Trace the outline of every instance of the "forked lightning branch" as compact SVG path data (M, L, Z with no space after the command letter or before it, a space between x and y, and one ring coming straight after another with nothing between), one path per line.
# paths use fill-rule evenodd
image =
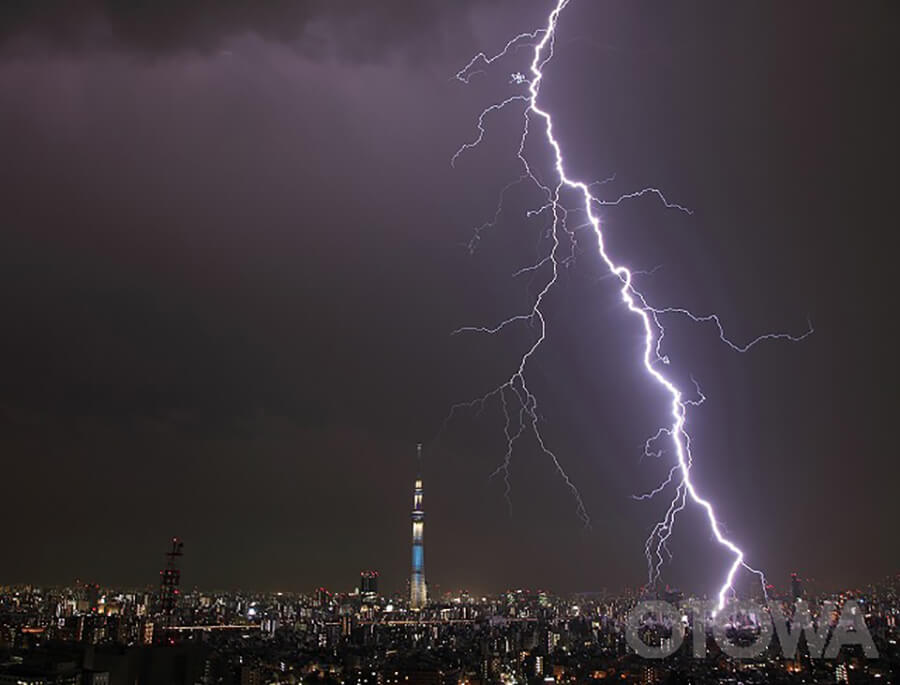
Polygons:
M547 323L544 307L548 293L556 286L560 271L571 259L575 229L589 229L596 241L596 249L610 275L618 280L622 306L643 330L643 343L634 353L640 355L644 371L669 399L669 419L647 443L647 450L660 451L663 439L669 443L664 452L676 456L667 479L642 499L668 493L672 497L663 518L651 529L645 544L650 586L657 582L677 516L689 505L701 508L714 538L732 557L716 596L719 611L733 592L734 579L741 567L758 576L765 590L764 574L749 565L740 546L724 532L710 497L700 492L690 477L693 460L687 426L688 410L705 399L698 386L683 390L666 371L671 361L664 351L665 321L670 317L686 317L696 323L710 325L724 343L737 352L746 352L760 342L780 339L798 342L813 332L811 323L803 334L767 333L740 344L729 339L717 314L695 314L687 308L654 305L636 287L633 277L637 272L618 261L607 249L597 208L619 204L638 197L655 196L666 208L691 214L691 209L669 201L658 188L644 188L612 198L600 196L596 190L605 184L572 178L567 171L564 151L556 135L550 106L539 97L546 70L552 60L559 21L571 0L558 0L549 12L544 27L515 36L497 54L478 53L455 77L465 85L475 75L491 69L523 52L531 57L525 69L512 72L509 85L513 93L484 108L476 122L476 136L461 146L450 161L455 167L460 157L478 147L488 133L490 120L501 110L516 108L522 111L521 133L516 154L522 174L501 190L495 215L477 229L469 246L473 248L504 211L504 195L515 184L530 184L541 197L540 204L527 215L544 214L549 217L549 252L533 266L522 270L548 274L529 309L499 322L460 328L457 333L496 333L510 326L529 323L534 339L513 365L511 375L484 396L453 406L449 419L460 409L482 407L488 402L497 402L503 413L506 451L495 473L504 476L507 498L510 492L509 467L518 441L532 438L552 463L576 500L578 513L585 524L591 523L584 500L539 428L538 397L528 388L528 367L546 339ZM534 136L551 157L551 169L537 170L528 157L529 143ZM570 226L569 217L576 212L587 219L577 227Z

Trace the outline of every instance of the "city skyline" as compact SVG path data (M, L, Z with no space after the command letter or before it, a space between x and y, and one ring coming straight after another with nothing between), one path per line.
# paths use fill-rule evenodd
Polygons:
M0 679L20 685L124 685L135 680L147 684L251 685L256 682L398 683L460 685L571 682L610 678L630 683L669 683L686 674L699 683L716 683L739 676L742 682L763 684L817 682L859 683L890 682L897 672L898 576L859 591L814 595L801 586L770 597L768 608L714 617L692 599L669 589L649 601L632 593L563 597L547 592L515 591L479 598L457 593L414 610L404 598L384 598L376 594L342 595L320 588L312 595L183 591L170 612L165 582L157 592L107 592L95 585L53 589L0 587ZM634 623L648 608L663 605L673 614L665 620ZM774 624L774 635L763 636L767 612L792 626ZM759 643L751 660L734 658L749 644ZM813 608L809 618L791 615L791 606Z
M0 582L0 587L91 588L112 590L116 592L154 592L159 590L164 612L171 611L175 604L179 589L194 592L226 592L235 591L268 594L306 595L312 597L325 592L335 596L383 596L406 600L413 611L423 610L429 602L439 603L462 593L475 599L511 592L557 592L551 587L538 588L509 586L479 590L466 587L434 587L432 591L427 590L423 559L424 523L422 463L421 444L417 444L413 505L412 568L402 589L398 585L403 579L389 579L385 585L377 568L370 566L357 572L348 570L343 575L359 579L354 587L347 587L342 579L324 583L314 589L289 586L276 589L237 585L230 587L202 587L195 583L181 586L181 566L184 555L184 541L178 536L170 538L170 549L165 554L166 564L154 581L133 585L110 582L95 582L102 579L79 579L43 584L26 581ZM788 578L767 578L767 594L796 600L810 592L814 595L848 591L859 592L859 588L872 586L879 582L891 581L895 574L886 578L872 579L858 585L829 585L821 583L811 574L803 574L793 571ZM625 596L675 592L681 594L681 590L664 583L652 585L636 582L619 588L587 587L562 594L576 596L580 595ZM743 598L759 595L760 589L752 582L735 585L736 597ZM708 597L708 593L700 592L697 596Z

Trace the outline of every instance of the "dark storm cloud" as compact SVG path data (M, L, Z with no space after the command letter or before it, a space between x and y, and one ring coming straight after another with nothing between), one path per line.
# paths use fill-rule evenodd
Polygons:
M223 48L232 39L251 34L268 41L289 44L307 55L360 61L402 53L421 58L441 49L447 35L457 35L466 22L466 10L480 0L459 0L449 3L438 0L401 0L388 3L357 2L336 2L329 0L271 0L267 2L247 2L243 0L166 0L151 2L126 2L119 0L89 0L36 2L13 0L0 4L0 42L6 50L14 52L39 47L78 52L100 49L124 50L153 55L168 55L189 52L208 52Z

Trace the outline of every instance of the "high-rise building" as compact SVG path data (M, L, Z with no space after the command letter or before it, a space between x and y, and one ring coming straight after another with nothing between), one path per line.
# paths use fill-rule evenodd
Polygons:
M791 596L794 601L803 597L801 581L797 573L791 573Z
M162 624L163 629L174 626L175 612L178 604L180 577L180 570L177 563L183 554L183 543L178 537L173 537L171 541L171 549L166 554L167 561L166 568L160 571L160 589Z
M366 595L371 596L377 595L378 589L378 571L362 571L360 574L360 583L359 590L360 594L366 596Z
M100 596L99 585L95 583L89 583L85 585L85 596L87 604L87 611L91 613L96 613L98 610Z
M410 583L410 608L414 610L421 610L427 602L427 591L424 572L424 520L423 497L423 483L421 475L421 444L418 444L417 451L419 470L419 475L415 482L414 493L414 502L412 514L412 565Z
M149 645L153 643L154 627L154 623L147 618L143 618L140 623L139 632L139 643L145 645Z
M330 605L331 601L331 594L325 587L321 587L316 590L316 603L319 608L326 608Z

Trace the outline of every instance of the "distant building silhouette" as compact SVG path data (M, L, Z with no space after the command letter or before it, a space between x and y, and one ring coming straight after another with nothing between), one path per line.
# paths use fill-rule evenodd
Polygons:
M331 594L325 587L321 587L316 590L316 605L320 608L325 608L329 606L331 602Z
M791 573L791 599L796 600L802 598L803 594L801 581L797 573Z
M178 602L180 579L180 571L178 563L183 553L183 543L178 537L173 537L171 541L171 548L166 554L167 563L165 568L160 571L160 588L162 623L162 628L168 628L174 626L174 615Z
M360 580L359 591L361 595L366 595L375 596L378 592L378 571L362 571L360 574Z

